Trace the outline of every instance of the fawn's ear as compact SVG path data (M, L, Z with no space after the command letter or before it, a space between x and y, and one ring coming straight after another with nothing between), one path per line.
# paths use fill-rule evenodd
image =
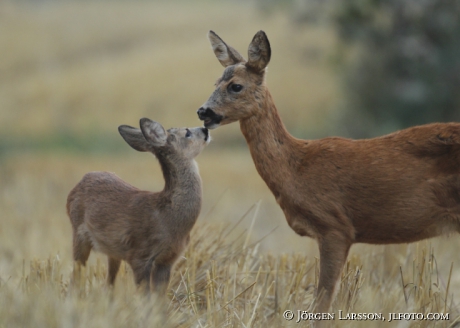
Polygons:
M270 44L266 35L264 31L257 32L249 46L248 51L248 61L245 66L250 69L259 73L263 71L269 63L271 56L271 49Z
M208 38L211 44L213 50L217 58L221 64L225 67L246 61L235 49L227 45L214 31L208 31Z
M140 121L141 130L145 138L149 143L155 147L160 147L165 145L167 140L167 134L166 132L160 123L151 120L147 118L142 118Z
M127 125L122 125L118 127L118 130L120 134L127 143L135 150L144 152L149 150L149 145L140 129L135 128Z

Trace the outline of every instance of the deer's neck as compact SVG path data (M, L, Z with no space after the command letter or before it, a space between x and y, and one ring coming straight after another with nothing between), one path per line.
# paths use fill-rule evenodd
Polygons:
M185 220L192 221L191 224L193 224L198 216L201 208L202 188L202 184L197 164L195 160L167 158L159 159L165 181L165 186L162 194L171 201L172 210L175 214L177 220Z
M258 108L258 113L246 119L240 120L240 128L247 142L256 168L259 174L277 199L283 192L283 187L293 179L291 168L299 163L299 154L297 150L299 145L299 140L290 135L282 122L269 91L265 89L265 94L257 104Z

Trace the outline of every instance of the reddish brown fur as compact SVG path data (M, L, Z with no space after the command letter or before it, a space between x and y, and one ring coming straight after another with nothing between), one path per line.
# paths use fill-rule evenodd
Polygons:
M263 64L258 66L250 61L221 62L227 71L233 69L232 79L218 80L214 93L198 112L207 127L213 128L239 120L242 133L245 137L258 172L272 192L283 211L291 228L300 235L315 238L318 243L321 257L318 291L322 296L317 302L316 311L325 313L329 310L336 285L351 245L355 243L387 244L412 242L440 235L447 232L460 230L460 123L438 123L410 128L378 138L362 140L354 140L334 137L317 140L301 140L290 135L283 125L271 96L264 82L264 69L269 60L269 44L264 32L259 31L250 46L250 51L261 47L259 54ZM212 44L224 42L211 31L209 36ZM240 84L244 88L239 92L232 92L232 84ZM262 67L258 71L252 67Z
M201 206L201 181L194 158L204 147L208 140L207 132L200 128L190 129L191 137L185 138L186 129L171 129L167 132L157 123L144 118L141 122L141 130L122 125L119 129L126 142L138 151L149 151L156 155L162 167L165 183L164 190L156 193L140 190L123 181L113 173L103 172L88 172L69 194L67 202L67 211L73 227L73 259L85 265L92 248L108 255L108 283L113 285L122 259L132 267L136 284L146 283L147 291L151 283L156 290L164 291L168 284L171 268L188 243L190 232L199 214Z

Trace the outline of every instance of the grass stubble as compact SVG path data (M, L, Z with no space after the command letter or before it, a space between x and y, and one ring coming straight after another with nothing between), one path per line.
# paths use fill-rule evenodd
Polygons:
M309 321L287 321L282 317L283 311L312 311L319 274L319 259L315 255L318 249L309 238L299 238L288 228L282 217L271 208L262 181L259 192L256 173L250 174L255 181L233 174L231 180L217 180L211 168L226 162L230 167L220 167L226 173L236 163L220 153L215 160L211 153L199 159L207 200L214 199L213 205L205 202L202 214L192 232L189 246L174 268L166 297L146 297L136 288L130 267L123 263L113 289L106 287L106 256L95 253L91 254L87 267L76 267L72 261L70 223L65 214L65 196L81 175L91 169L113 170L127 181L142 188L158 190L163 182L157 167L150 157L140 162L137 156L82 157L75 155L21 155L4 161L0 169L1 184L0 265L0 327L286 327L309 327ZM459 316L457 294L459 275L456 259L459 238L455 235L450 238L437 238L412 244L378 246L366 245L353 246L343 273L340 288L331 311L337 317L327 326L336 327L454 327ZM340 309L345 313L380 313L388 318L388 313L449 313L450 321L351 321L338 319ZM252 205L243 199L255 194L265 199ZM233 180L235 191L219 192L218 186L229 185ZM299 250L280 254L291 247L291 243L297 244ZM149 172L148 180L137 172ZM228 155L235 160L235 151Z
M166 297L146 296L134 284L131 269L123 262L114 288L106 286L106 262L101 258L83 268L79 264L63 265L60 255L51 256L47 259L23 261L21 277L0 277L0 327L217 327L310 327L310 321L297 322L297 311L311 311L315 300L315 287L318 281L319 259L298 253L276 255L259 251L260 241L250 242L250 229L241 231L237 228L252 215L251 226L257 217L257 203L235 224L226 226L200 222L193 231L190 244L185 253L175 266ZM331 312L335 314L335 320L329 322L331 327L456 327L458 308L453 300L453 292L449 288L452 272L438 272L435 251L427 240L410 247L408 258L414 258L383 279L374 276L382 273L379 267L381 259L374 256L351 255L342 274L341 285ZM398 322L339 320L339 309L343 317L348 313L381 313L388 320L388 312L449 313L450 321L403 320ZM291 310L296 314L293 320L287 322L282 315L285 310Z

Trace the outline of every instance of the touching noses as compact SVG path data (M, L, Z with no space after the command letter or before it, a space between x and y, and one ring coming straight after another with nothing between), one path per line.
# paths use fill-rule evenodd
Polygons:
M209 139L208 138L209 132L207 128L203 127L201 129L205 136L205 140Z
M200 107L197 111L198 116L200 120L203 120L210 114L211 110L210 108L206 108Z

